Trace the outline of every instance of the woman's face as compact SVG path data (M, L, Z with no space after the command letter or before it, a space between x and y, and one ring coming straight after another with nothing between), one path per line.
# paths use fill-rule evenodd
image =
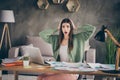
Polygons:
M71 30L70 25L69 23L63 23L62 26L62 31L65 36L68 36L70 32L70 28Z

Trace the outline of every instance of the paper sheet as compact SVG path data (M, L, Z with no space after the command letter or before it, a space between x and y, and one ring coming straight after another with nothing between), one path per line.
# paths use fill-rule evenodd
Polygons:
M53 62L48 62L51 66L52 67L55 69L59 70L63 70L74 71L83 71L87 72L92 71L96 71L96 69L90 68L87 64L78 62L79 63L75 63L63 62L59 62L51 61Z
M115 70L115 65L113 64L106 64L94 63L86 63L92 68L98 70Z

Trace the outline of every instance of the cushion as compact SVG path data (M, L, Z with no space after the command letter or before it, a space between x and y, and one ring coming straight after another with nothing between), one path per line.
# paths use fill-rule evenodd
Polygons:
M13 47L9 49L8 56L8 58L14 58L22 55L18 53L20 52L19 48L22 46L16 46L18 47ZM31 44L27 45L21 45L24 46L34 46Z
M85 60L89 63L95 63L96 59L96 50L92 48L91 48L87 51L86 55L86 59L88 60Z
M22 47L33 47L33 44L27 44L29 45L24 45L18 46L19 48Z
M13 47L9 49L9 53L8 56L10 58L18 57L19 49L19 47Z
M38 47L40 49L42 56L53 56L53 52L51 44L50 44L46 42L40 37L33 36L35 37L31 36L26 36L26 44L28 45L29 44L33 44L34 47Z
M30 45L23 45L23 46L20 46L20 52L22 57L23 56L26 55L27 57L28 53L30 53L28 52L29 50L28 49L30 49L33 48L33 45L31 44ZM28 50L28 51L27 50Z

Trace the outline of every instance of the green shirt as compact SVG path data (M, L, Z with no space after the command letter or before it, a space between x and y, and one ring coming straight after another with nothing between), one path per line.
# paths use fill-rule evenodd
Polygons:
M73 48L71 52L67 54L69 55L68 56L71 62L82 62L84 54L84 50L85 42L86 41L89 39L90 39L90 38L93 34L94 33L96 28L94 26L87 24L88 25L84 25L77 28L77 30L74 30L73 39L74 39L73 42ZM58 38L59 34L57 31L57 28L56 30L52 29L46 29L48 30L41 31L39 34L41 38L42 38L47 42L52 44L53 54L54 52L54 57L57 61L59 57L58 58L59 53L59 49L57 50L56 50L58 42Z

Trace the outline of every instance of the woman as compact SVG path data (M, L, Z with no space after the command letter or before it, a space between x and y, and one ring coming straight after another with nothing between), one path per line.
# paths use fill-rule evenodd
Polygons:
M95 30L95 29L96 28L91 25L87 25L81 26L81 27L76 29L76 28L73 23L69 18L64 18L61 22L59 28L58 26L59 32L58 34L57 31L58 30L45 30L41 32L40 33L39 35L46 41L52 44L53 51L54 53L54 58L55 58L57 62L58 61L75 62L82 62L83 58L84 50L84 45L85 41L89 39L91 37ZM38 77L38 80L77 80L78 76L79 75L67 74L45 74L43 75Z

